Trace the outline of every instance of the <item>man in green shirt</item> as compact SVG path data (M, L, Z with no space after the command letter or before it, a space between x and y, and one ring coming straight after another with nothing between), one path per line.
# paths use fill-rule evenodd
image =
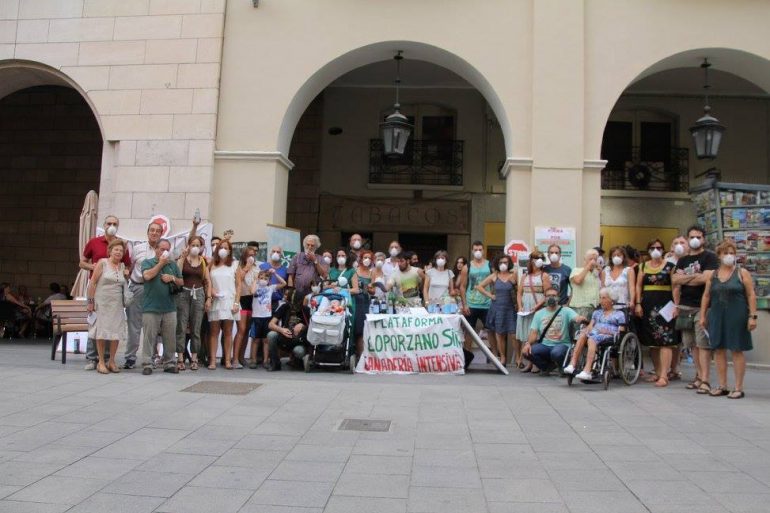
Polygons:
M535 366L546 374L557 366L561 367L571 343L570 331L569 326L571 322L577 322L586 321L585 317L579 316L575 311L568 307L559 305L559 292L556 288L552 287L545 291L546 308L541 309L534 314L528 340L523 349L523 353L528 356ZM545 334L541 339L541 335L545 329Z
M172 284L183 286L182 275L176 263L172 260L170 255L171 243L166 239L161 239L155 247L155 257L142 261L141 268L144 284L142 326L144 332L143 349L143 375L152 375L152 359L155 343L158 333L160 333L163 341L163 363L165 372L178 373L176 357L176 305L171 290Z

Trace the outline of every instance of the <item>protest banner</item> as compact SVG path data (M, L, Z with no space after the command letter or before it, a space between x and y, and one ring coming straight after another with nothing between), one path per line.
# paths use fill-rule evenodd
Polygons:
M573 269L576 265L576 236L574 227L535 227L535 247L547 255L547 249L549 245L556 244L560 246L561 252L561 261Z
M301 251L300 230L269 224L267 224L267 238L268 250L274 246L280 246L283 251L283 255L282 264L288 266L292 258Z
M380 373L391 374L435 373L464 375L464 360L463 347L464 335L461 325L462 315L431 315L409 314L385 315L368 314L364 328L364 344L362 356L356 367L356 372L372 374Z

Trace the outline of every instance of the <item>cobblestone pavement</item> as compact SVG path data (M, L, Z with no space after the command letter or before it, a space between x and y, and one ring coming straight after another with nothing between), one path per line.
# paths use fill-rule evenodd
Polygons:
M770 371L749 370L745 400L697 396L676 383L664 390L640 383L629 388L615 381L608 391L580 384L569 389L562 378L478 372L465 376L364 376L333 372L207 371L144 375L135 370L107 376L83 371L83 356L70 356L66 366L50 361L47 344L0 343L0 512L116 512L243 513L390 512L665 513L770 512ZM244 396L181 391L204 380L262 384ZM338 426L346 418L391 420L388 432L341 431Z

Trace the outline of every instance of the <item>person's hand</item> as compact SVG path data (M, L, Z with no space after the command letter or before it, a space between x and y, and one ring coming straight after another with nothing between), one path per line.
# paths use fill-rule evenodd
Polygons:
M205 299L204 308L207 312L210 310L212 302L212 298L209 297Z
M299 323L300 324L295 325L293 329L293 336L295 337L299 337L304 327L303 324Z
M281 334L286 338L293 338L293 332L288 328L281 328Z
M231 310L233 314L238 313L240 310L240 304L238 303L233 303L232 308Z
M186 258L189 254L189 245L183 248L180 255L182 258Z
M635 315L640 318L643 317L643 309L641 304L637 304L635 307Z
M310 262L315 263L317 262L317 257L315 253L306 253L306 257Z
M90 313L95 311L95 305L93 302L89 302L87 306L87 311Z
M679 313L679 311L678 307L675 306L672 311L672 319L678 317Z
M468 306L466 305L467 306L462 306L461 310L463 314L463 315L468 316L470 315L470 310Z
M702 329L707 330L707 319L705 315L700 318L699 323Z
M494 294L492 294L489 296L492 301L496 301L496 295Z
M748 324L747 326L749 331L753 331L757 326L757 319L751 318L748 319Z
M522 349L522 354L526 355L530 355L531 353L531 344L528 342L526 342Z
M275 269L271 267L268 271L268 274L273 275L275 274Z
M170 283L174 281L175 277L172 275L166 274L162 274L161 277L162 282L166 283Z

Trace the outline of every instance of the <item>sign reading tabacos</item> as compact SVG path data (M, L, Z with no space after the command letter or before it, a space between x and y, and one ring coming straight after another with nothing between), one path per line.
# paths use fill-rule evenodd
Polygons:
M460 315L418 315L410 314L388 315L378 315L368 314L364 329L364 351L355 371L361 373L392 373L396 374L417 373L437 373L464 374L464 355L462 350L464 338Z

